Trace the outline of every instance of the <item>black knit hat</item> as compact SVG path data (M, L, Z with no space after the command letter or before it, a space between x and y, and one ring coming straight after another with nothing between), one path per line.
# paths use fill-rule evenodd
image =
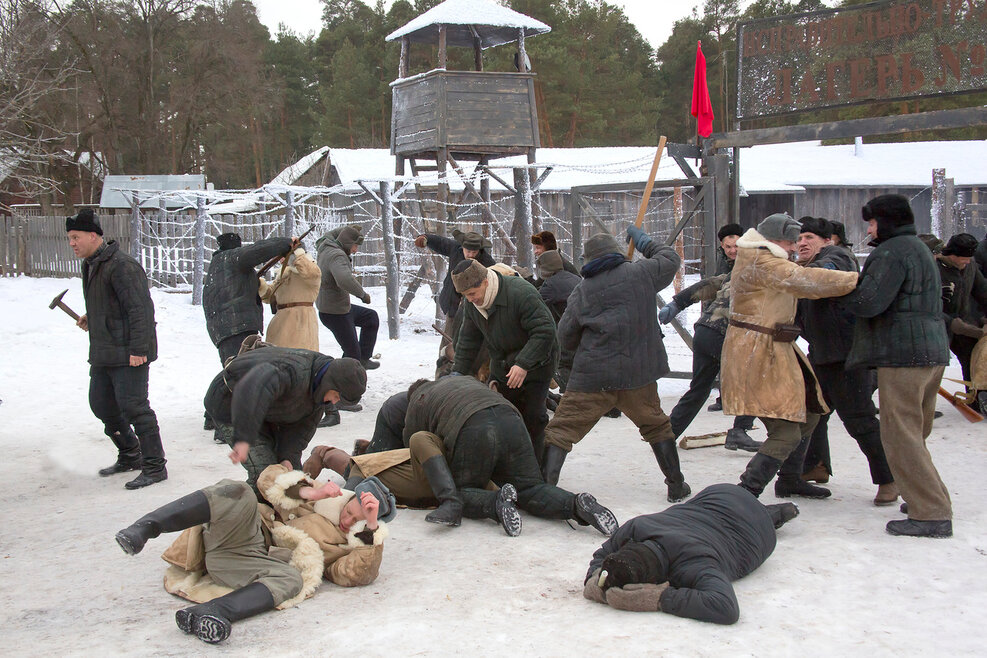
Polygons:
M812 233L824 239L830 239L833 233L831 222L823 218L805 216L799 219L801 226L800 233Z
M952 236L942 250L942 254L947 256L951 255L961 257L973 257L979 243L973 235L966 233L960 233Z
M221 251L238 248L242 245L242 240L240 235L234 232L228 232L220 235L216 238L219 249Z
M717 233L717 239L720 241L729 236L734 236L741 237L743 234L743 230L739 223L729 223L720 228Z
M829 220L832 228L832 235L839 239L840 243L847 248L854 246L846 238L845 225L841 222Z
M66 232L73 231L80 231L96 233L102 237L103 231L99 223L98 218L91 208L83 208L74 216L66 217Z

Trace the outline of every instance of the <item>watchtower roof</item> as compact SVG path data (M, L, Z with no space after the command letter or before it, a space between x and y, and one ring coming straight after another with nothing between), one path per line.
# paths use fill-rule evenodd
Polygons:
M427 43L437 43L439 39L439 26L446 25L447 45L463 47L475 47L475 36L483 49L517 41L519 29L524 29L525 37L549 32L551 28L542 22L498 4L492 0L446 0L388 35L385 41L394 41L406 36L410 42Z

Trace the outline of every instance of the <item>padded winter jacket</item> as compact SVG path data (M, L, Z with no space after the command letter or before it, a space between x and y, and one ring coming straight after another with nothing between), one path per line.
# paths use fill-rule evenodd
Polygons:
M763 564L776 547L776 533L769 512L754 496L741 487L731 484L717 484L706 488L685 502L672 506L661 512L636 517L624 523L594 554L586 578L601 566L606 556L617 551L630 541L640 542L655 553L669 586L659 597L660 610L668 614L721 624L733 624L739 619L739 607L731 582L747 575Z
M946 324L948 334L952 335L949 325L953 318L958 318L977 327L984 314L982 309L987 307L987 281L974 262L970 263L961 271L937 255L936 261L941 281L944 320Z
M212 342L217 346L222 340L244 332L263 333L263 308L258 294L259 282L255 269L278 255L288 253L291 247L291 240L287 238L269 238L246 246L213 252L203 290L203 309L205 314L207 331Z
M431 251L449 258L448 266L438 300L440 309L448 316L456 316L462 297L456 290L451 278L451 274L457 265L465 259L461 244L452 238L426 233L426 245ZM487 267L494 265L495 261L485 249L481 249L474 260Z
M563 269L547 279L542 281L538 289L540 295L548 307L556 323L559 322L567 307L567 301L572 292L580 283L582 279L578 274L574 274Z
M316 307L320 313L336 314L340 315L348 313L351 307L350 295L361 299L367 294L354 275L351 256L339 243L335 237L330 237L319 243L317 255L317 263L321 273L321 285L316 302Z
M798 303L798 313L796 323L802 327L802 335L809 344L808 358L811 364L841 363L845 361L852 345L855 316L844 307L840 299L801 299ZM848 249L838 246L827 246L822 248L805 267L851 272L858 272L858 267L856 261Z
M128 366L130 355L147 357L148 364L156 360L157 350L154 309L145 272L137 261L121 251L116 240L109 240L98 252L82 262L82 277L90 344L89 363L94 366L109 367Z
M848 368L873 367L922 367L949 364L948 342L942 311L940 276L931 251L917 238L914 224L891 228L889 237L879 243L865 261L856 290L842 299L848 310L856 315L853 344L846 364Z
M442 439L447 455L451 457L459 432L473 414L488 408L504 406L519 416L517 410L504 397L473 377L465 376L445 376L436 381L421 384L410 397L403 432L403 444L408 447L411 435L422 430L433 433Z

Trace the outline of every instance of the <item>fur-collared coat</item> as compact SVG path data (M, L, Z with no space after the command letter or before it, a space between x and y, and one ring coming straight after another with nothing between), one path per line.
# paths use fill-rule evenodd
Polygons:
M805 422L807 409L820 414L828 411L808 360L794 342L776 342L769 334L729 325L724 343L721 364L722 393L724 412L729 415L749 415ZM738 241L739 252L731 277L731 319L768 328L793 323L799 298L815 299L844 295L854 290L857 282L857 273L802 267L790 261L782 248L768 241L755 230L750 228Z
M279 609L289 608L314 594L324 577L339 586L348 587L368 585L377 578L383 554L383 542L389 533L386 523L379 521L376 531L367 530L365 521L358 521L345 535L338 526L341 509L355 494L344 489L342 496L310 502L296 497L299 486L317 484L302 473L276 463L264 470L258 478L258 488L271 504L258 503L265 541L269 548L276 547L290 550L289 564L300 572L304 586L299 594L279 605ZM185 531L162 556L173 565L165 575L165 590L195 602L204 602L232 591L214 582L204 570L204 554L200 533Z
M318 266L300 246L294 253L294 262L282 268L270 285L261 278L260 295L263 301L268 302L275 301L279 308L269 324L267 330L266 341L276 346L319 351L318 320L314 306L321 284L321 271ZM293 306L285 308L285 304L307 303L307 306Z

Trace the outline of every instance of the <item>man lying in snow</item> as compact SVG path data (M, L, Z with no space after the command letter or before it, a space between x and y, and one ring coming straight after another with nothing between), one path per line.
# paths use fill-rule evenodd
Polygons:
M587 573L584 590L585 598L623 610L642 611L661 611L678 616L722 624L733 624L739 619L739 607L731 583L754 571L772 553L776 543L775 530L799 513L793 503L763 505L743 487L729 484L717 484L706 488L690 500L657 513L635 517L624 524L595 552Z
M286 609L313 595L323 576L337 585L347 587L367 585L376 579L382 558L383 542L388 533L386 525L396 514L394 497L377 478L367 478L354 491L342 490L334 483L316 483L285 462L267 467L258 478L258 487L270 505L258 502L248 484L225 479L158 508L117 533L116 541L127 554L139 554L147 541L165 532L185 531L162 556L172 564L165 576L165 590L199 604L177 611L176 622L183 631L213 644L228 638L232 623L274 608Z

